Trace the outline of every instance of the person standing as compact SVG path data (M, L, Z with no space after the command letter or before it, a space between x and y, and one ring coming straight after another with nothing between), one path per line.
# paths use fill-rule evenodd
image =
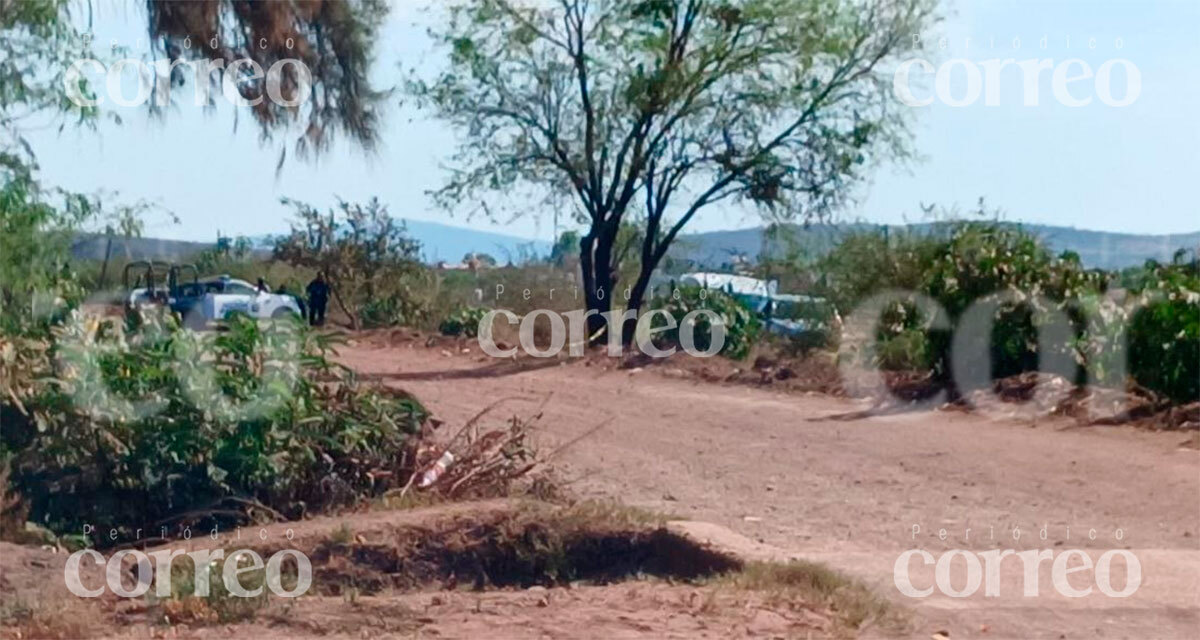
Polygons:
M329 287L325 279L323 272L318 272L316 278L308 284L306 291L308 299L309 321L311 326L319 326L324 324L325 314L329 291Z

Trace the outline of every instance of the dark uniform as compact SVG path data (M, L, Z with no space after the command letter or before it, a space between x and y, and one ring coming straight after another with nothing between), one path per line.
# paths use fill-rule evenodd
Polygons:
M308 284L306 291L308 299L309 323L313 326L324 325L326 307L328 300L329 288L322 274L318 274L317 278Z

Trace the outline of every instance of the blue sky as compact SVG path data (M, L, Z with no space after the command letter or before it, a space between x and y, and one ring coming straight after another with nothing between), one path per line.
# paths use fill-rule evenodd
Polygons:
M1053 100L1049 70L1041 80L1039 106L1024 106L1021 73L1012 66L999 74L1000 105L948 106L939 102L916 109L915 146L924 159L906 168L884 164L858 192L858 203L839 213L839 218L895 223L920 219L920 202L970 208L981 195L1010 219L1109 231L1167 234L1200 230L1194 184L1200 174L1200 129L1196 117L1200 96L1200 3L1189 0L1107 1L955 1L942 5L947 19L924 39L934 43L933 65L958 57L977 63L990 59L1082 59L1095 70L1108 59L1123 58L1134 64L1141 74L1141 91L1135 103L1118 109L1094 100L1086 107L1071 108ZM337 197L362 201L376 194L398 215L541 239L552 238L552 215L526 217L504 224L448 215L432 206L424 191L440 184L439 156L448 153L454 136L441 126L393 104L386 114L382 148L369 157L342 141L316 162L289 160L278 177L274 171L280 143L260 145L256 123L226 104L210 114L192 106L190 100L179 100L164 122L149 119L142 110L120 109L123 124L104 123L97 132L49 129L31 134L46 183L80 191L116 191L126 200L145 199L176 212L180 225L151 219L147 235L204 241L218 233L256 235L286 230L288 213L278 202L283 195L326 206ZM421 65L428 50L416 1L399 0L377 45L376 80L384 86L398 82L400 63ZM143 2L130 0L94 0L96 41L116 40L136 55L147 55ZM689 227L693 232L760 225L754 211L731 208L707 212ZM951 96L964 94L966 74L950 74ZM1093 79L1070 85L1077 97L1095 94ZM912 82L918 97L932 95L931 76ZM1119 98L1125 92L1124 74L1114 73L1112 93ZM947 37L945 50L936 45L939 36Z

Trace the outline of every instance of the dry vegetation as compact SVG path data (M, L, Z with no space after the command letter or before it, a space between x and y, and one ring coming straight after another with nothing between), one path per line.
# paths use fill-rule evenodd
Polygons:
M905 618L863 586L825 567L808 563L751 563L667 529L666 517L606 501L556 505L535 501L490 501L402 511L379 511L357 519L326 518L294 525L300 532L293 546L310 555L314 569L313 590L296 601L273 598L234 598L215 582L213 591L206 599L190 595L192 569L186 560L174 565L174 595L162 601L149 596L130 602L58 598L50 584L14 594L11 586L1 582L3 637L94 637L100 635L206 635L205 629L219 629L241 635L263 626L273 635L330 631L329 622L314 611L337 611L339 632L368 627L375 633L411 633L436 624L453 626L453 618L422 613L421 608L461 605L469 593L498 602L528 600L538 610L568 600L579 610L616 599L649 620L685 612L699 625L751 624L745 612L771 612L771 622L792 633L813 632L822 637L850 635L869 626L902 631ZM61 556L22 552L5 560L5 569L31 578L60 571ZM387 620L341 623L362 613L388 610ZM246 545L264 555L276 550L276 543L253 540ZM242 581L249 589L262 577L251 574ZM554 615L570 616L569 605Z

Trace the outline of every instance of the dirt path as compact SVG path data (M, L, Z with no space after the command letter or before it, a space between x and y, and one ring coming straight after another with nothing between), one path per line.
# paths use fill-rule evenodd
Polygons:
M584 495L617 496L627 502L725 526L788 554L816 560L856 573L917 612L919 638L944 629L953 637L1145 637L1196 637L1200 623L1200 452L1180 447L1184 434L1148 433L1125 428L1071 428L1067 423L1026 423L958 413L911 413L850 421L822 419L858 406L831 397L786 395L765 390L668 378L655 371L636 372L553 362L523 371L482 360L477 351L454 354L413 344L390 348L356 346L342 350L345 364L413 392L442 419L458 424L498 398L521 395L530 401L512 403L513 411L529 411L551 393L542 423L548 442L564 442L607 420L609 424L563 455L575 488ZM1140 561L1143 584L1128 598L1110 598L1093 589L1091 597L1067 598L1054 593L1049 561L1041 568L1039 597L1024 597L1020 562L1004 565L998 597L951 598L940 593L922 599L903 596L894 585L894 565L901 551L920 548L938 556L950 549L1087 549L1093 561L1109 549L1129 549ZM933 585L933 567L922 568L919 559L912 562L913 584ZM1123 565L1112 569L1114 590L1125 584ZM1070 583L1083 589L1087 577Z

